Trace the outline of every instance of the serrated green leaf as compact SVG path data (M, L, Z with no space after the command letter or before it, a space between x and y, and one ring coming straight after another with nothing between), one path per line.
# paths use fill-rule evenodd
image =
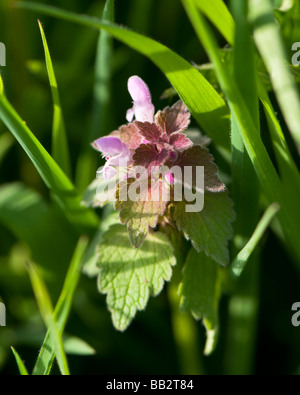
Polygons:
M181 298L180 303L181 309L185 312L190 311L194 318L198 320L202 319L207 331L207 340L205 350L205 355L209 355L215 348L218 335L219 320L218 315L218 307L221 291L221 285L220 268L214 260L202 253L198 253L193 248L189 254L183 270L183 278L179 288L179 294Z
M103 178L98 178L93 181L89 186L83 195L83 199L82 204L86 207L103 207L110 201L115 201L115 190L109 188L116 185L116 178L114 177L108 181ZM111 193L107 193L106 191L111 191Z
M83 262L83 268L82 270L84 274L90 277L96 277L99 273L99 268L97 265L98 260L97 249L102 240L102 236L111 226L116 224L120 224L119 213L115 211L112 205L107 205L104 210L104 214L98 231L95 235L91 241L86 251Z
M198 252L203 251L221 265L225 265L229 263L228 241L232 236L232 228L231 224L235 217L234 212L232 208L233 204L227 193L214 193L206 192L204 199L204 207L202 211L194 213L186 212L186 202L176 202L173 209L174 217L178 229L182 231L187 239L190 239L194 247Z
M140 189L141 195L138 200L134 200L129 196L131 187L134 186L135 179L130 179L120 182L118 188L116 198L116 209L120 211L120 219L122 223L127 225L130 241L134 247L139 248L143 243L149 231L149 227L155 228L158 222L158 218L163 215L166 209L167 200L163 198L165 192L165 187L163 183L159 182L157 184L157 189L159 197L156 202L151 193L151 188L148 188L148 179L145 180L146 185L143 183Z
M171 279L172 271L172 267L176 262L171 245L165 235L157 232L149 234L147 239L141 248L137 250L131 246L125 226L119 225L114 225L103 235L102 242L98 249L99 259L98 265L100 270L100 274L98 278L98 286L100 292L107 294L107 301L108 307L111 312L114 325L118 330L124 331L132 321L137 311L144 310L151 294L155 296L159 294L163 288L165 282Z

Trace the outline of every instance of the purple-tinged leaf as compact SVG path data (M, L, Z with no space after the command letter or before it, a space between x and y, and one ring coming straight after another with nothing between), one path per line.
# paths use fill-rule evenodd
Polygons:
M128 148L128 149L133 150L137 148L141 143L142 142L142 138L139 133L138 130L134 124L135 123L131 123L127 125L123 125L119 128L120 129L110 134L119 138L124 143L125 143Z
M140 194L140 198L135 200L130 198L129 193L134 186L133 183L137 181L131 178L120 182L117 191L115 208L120 211L120 219L122 223L127 225L128 230L131 243L135 248L139 248L144 242L149 231L149 227L154 228L157 226L158 218L164 214L167 204L167 200L166 196L167 192L166 186L160 181L156 183L156 187L151 192L151 188L148 184L148 178L146 181L146 185L139 190ZM156 196L156 201L152 198L154 193ZM126 201L124 198L126 195Z
M135 166L142 166L148 170L150 172L152 167L157 166L162 166L165 162L165 161L169 159L169 155L168 151L164 149L160 152L157 149L154 145L150 144L143 144L138 148L136 149L134 154L133 157L133 162Z
M183 133L177 132L175 133L171 134L169 144L173 146L175 149L180 150L184 150L192 146L193 145L192 141Z
M137 128L139 132L148 142L156 144L159 140L163 132L162 131L155 123L145 122L141 122L135 121L134 123Z
M184 167L192 167L193 179L193 186L197 185L196 184L196 175L197 177L196 168L198 166L204 166L204 185L206 190L213 192L223 192L226 188L217 175L218 168L214 162L213 163L214 158L209 152L207 148L199 146L193 146L179 154L178 160L174 163L184 169Z
M167 107L162 111L158 111L155 116L155 120L156 124L160 126L163 131L170 135L176 132L181 132L187 129L190 123L190 114L187 108L181 100L177 102L171 107Z

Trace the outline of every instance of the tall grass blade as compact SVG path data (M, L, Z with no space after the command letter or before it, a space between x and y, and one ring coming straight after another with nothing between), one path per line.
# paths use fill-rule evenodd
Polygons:
M43 27L40 21L38 21L44 47L47 70L52 94L54 109L53 119L52 138L52 146L53 158L67 175L71 177L71 170L70 157L67 138L65 126L58 87L53 65L47 42Z
M34 165L47 186L52 192L54 197L68 219L75 227L81 231L97 227L98 223L98 219L95 213L81 205L81 197L70 180L33 134L14 109L4 95L0 95L0 118L20 144Z
M229 148L229 134L228 109L224 101L221 97L202 75L188 62L165 46L149 38L117 25L83 15L79 15L50 6L28 2L15 2L16 6L22 8L52 16L59 18L85 26L97 29L103 29L117 39L149 58L158 67L162 70L181 98L188 107L195 118L208 135L212 138L215 144Z
M300 99L297 87L288 68L288 63L279 27L275 20L273 12L273 6L271 0L249 0L250 18L254 24L254 38L261 55L269 72L271 79L277 98L278 102L295 143L300 154Z
M97 163L95 154L91 150L90 143L98 138L107 134L107 126L110 114L111 96L112 63L113 45L113 38L105 31L101 31L99 34L96 57L95 70L94 95L92 122L91 128L86 139L86 135L83 141L84 147L83 151L78 161L76 176L76 185L80 191L84 191L95 176ZM114 0L107 0L103 12L102 19L110 22L114 22Z
M291 213L291 207L284 203L283 196L283 189L282 184L272 162L262 141L258 130L235 80L231 76L228 70L220 59L218 46L209 26L196 8L193 0L181 0L184 6L197 34L213 63L220 83L227 98L231 113L235 114L236 119L242 138L259 180L262 189L265 193L270 204L275 201L280 203L282 209L278 215L287 238L290 242L292 248L297 257L297 264L300 264L300 247L297 234L299 229L299 221ZM295 211L295 206L292 210Z
M63 345L61 334L59 331L57 323L55 318L51 300L46 287L43 281L38 273L37 269L33 263L28 263L28 270L31 282L39 308L42 318L45 324L53 339L53 344L56 356L60 370L63 375L70 375L69 369L66 356Z
M65 281L63 288L55 309L54 314L57 324L59 334L63 333L71 308L75 291L80 278L81 268L83 258L87 245L87 239L83 236L79 241L73 256ZM34 368L33 375L49 375L52 367L55 355L55 338L50 330L48 330L36 364Z
M14 355L19 371L22 376L28 376L29 374L26 368L24 363L16 350L12 347L11 348L11 349Z
M237 278L241 275L244 270L247 263L253 252L257 246L263 235L266 230L275 216L279 212L280 207L278 203L274 203L270 205L259 222L252 236L246 245L239 253L235 259L232 264L232 272Z

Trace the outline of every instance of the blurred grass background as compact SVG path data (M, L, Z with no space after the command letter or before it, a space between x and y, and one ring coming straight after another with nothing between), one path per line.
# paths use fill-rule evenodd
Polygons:
M46 149L50 151L53 109L42 44L37 19L39 18L43 24L56 73L71 151L72 170L75 175L77 162L91 127L92 119L95 58L98 36L97 32L58 20L12 8L11 1L2 0L0 4L0 41L6 44L7 52L7 66L0 69L4 82L7 96ZM159 297L150 299L147 310L138 314L130 328L124 333L118 333L112 326L110 315L107 310L104 296L98 294L95 281L82 277L76 295L66 333L81 338L97 352L93 356L68 356L72 374L181 374L181 367L172 330L170 308L165 290ZM272 232L268 231L263 248L260 283L260 305L255 359L248 373L267 374L300 374L300 329L291 326L292 304L300 300L299 277L291 260ZM9 346L17 347L29 370L33 367L45 334L45 330L39 314L24 263L27 254L24 246L8 228L0 223L0 297L7 307L7 328L0 328L0 374L17 374L17 368ZM189 61L202 64L208 61L204 51L201 47L181 5L178 0L115 0L116 22L148 36L166 45ZM159 99L164 90L170 87L164 75L147 59L118 42L114 41L111 101L108 111L106 129L98 133L107 134L125 122L125 114L130 105L130 98L126 86L128 77L135 74L140 76L149 84L157 110L168 104L168 100ZM6 154L0 156L0 185L20 181L49 199L49 194L40 177L20 146L10 136L2 141ZM58 296L73 251L75 238L66 222L61 231L70 233L70 239L58 256L57 251L53 252L44 268L49 277L50 291L54 302ZM217 349L212 356L203 358L203 371L209 374L221 374L226 372L226 338L230 329L227 324L228 297L225 293L221 303L221 335ZM85 13L101 17L104 1L54 0L45 3L78 13ZM283 25L286 41L286 47L289 52L292 43L300 40L300 22L298 18ZM198 323L199 341L199 356L202 352L205 336L204 328ZM6 128L0 123L0 137L6 134ZM266 121L261 114L262 130ZM220 45L226 45L219 36ZM272 96L274 107L278 106ZM265 145L271 150L268 140Z

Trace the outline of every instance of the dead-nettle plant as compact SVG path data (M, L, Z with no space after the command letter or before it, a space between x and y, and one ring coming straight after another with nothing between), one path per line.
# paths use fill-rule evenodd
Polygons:
M176 262L174 239L181 233L189 240L196 251L191 253L183 272L183 278L179 288L182 309L194 311L189 302L199 290L190 277L190 268L196 260L204 274L207 269L207 281L212 283L209 303L217 310L214 295L218 293L218 271L217 264L224 265L229 263L228 242L232 236L231 224L234 219L232 204L225 186L218 176L218 170L213 157L205 146L207 139L201 138L200 131L195 144L189 136L190 113L182 101L155 113L149 88L141 78L134 76L128 80L128 89L133 101L133 106L127 113L127 123L108 136L97 139L92 145L106 160L105 165L98 170L96 179L87 190L84 197L84 204L88 206L101 207L110 202L114 202L114 208L120 212L120 221L114 221L107 231L100 234L93 245L97 247L95 260L89 260L84 270L88 274L98 275L98 284L100 292L108 294L107 299L108 306L112 314L115 327L121 330L126 329L138 310L144 309L150 294L156 295L162 290L164 282L171 279L172 267ZM211 321L210 328L216 327L215 317L204 317Z

